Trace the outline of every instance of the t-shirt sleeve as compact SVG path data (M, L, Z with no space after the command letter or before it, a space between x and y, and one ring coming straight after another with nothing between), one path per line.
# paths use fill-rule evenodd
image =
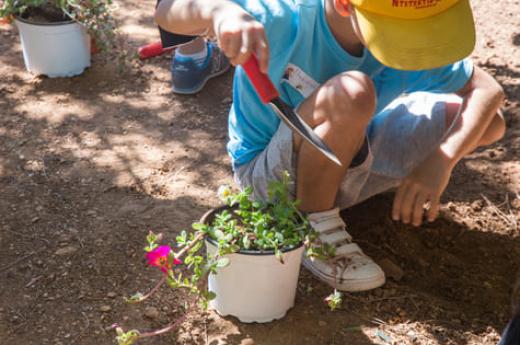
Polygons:
M380 85L379 91L379 99L383 106L402 94L420 91L426 91L436 93L453 93L461 89L471 78L473 71L473 62L468 58L446 66L430 70L414 71L402 71L386 67L381 74L377 84Z
M295 37L296 29L295 5L291 1L271 0L230 0L241 6L244 10L250 14L259 22L263 24L268 41L271 56L274 56L288 48Z

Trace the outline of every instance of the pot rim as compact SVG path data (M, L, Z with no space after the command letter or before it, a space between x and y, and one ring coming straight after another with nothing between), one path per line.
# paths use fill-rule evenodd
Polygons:
M15 21L23 22L23 23L31 25L40 26L59 26L71 24L77 24L79 25L76 21L72 20L56 22L37 22L28 20L18 15L14 16Z
M241 249L237 252L231 254L239 254L255 256L260 256L275 255L274 250L251 250ZM200 223L207 224L208 218L216 213L221 211L225 209L231 208L227 205L223 205L212 209L206 212L201 218ZM299 245L288 247L281 248L281 252L284 253L290 252L298 249L305 245L302 241ZM217 241L207 236L206 235L205 240L215 246L219 246L218 245Z

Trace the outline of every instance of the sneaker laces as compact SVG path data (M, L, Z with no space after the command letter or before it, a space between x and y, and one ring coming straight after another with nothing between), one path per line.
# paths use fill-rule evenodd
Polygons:
M324 261L331 266L333 275L338 279L338 273L343 281L343 275L349 266L348 264L352 262L355 255L359 258L355 263L362 265L372 262L366 256L358 245L352 241L352 236L347 232L345 223L339 214L339 208L334 209L322 212L310 214L308 218L310 223L314 230L318 232L320 241L334 246L336 250L334 257ZM338 272L338 265L341 271Z

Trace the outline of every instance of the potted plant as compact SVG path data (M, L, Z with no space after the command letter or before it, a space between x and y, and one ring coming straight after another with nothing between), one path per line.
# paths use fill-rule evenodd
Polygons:
M35 74L42 74L52 77L66 77L81 74L86 68L90 66L91 42L95 42L96 47L103 51L113 48L116 42L116 23L110 12L110 7L112 0L4 0L0 6L0 18L14 20L19 31L26 69Z
M164 281L173 289L185 289L196 296L195 301L204 308L210 306L222 315L233 315L243 322L267 322L282 318L294 304L300 265L303 253L312 257L331 258L334 254L332 248L319 242L317 234L310 226L308 220L297 208L299 202L291 200L288 189L290 178L286 172L281 181L271 181L268 192L269 202L251 201L251 188L233 194L228 187L220 187L219 196L226 204L205 214L199 223L193 224L191 232L183 231L176 239L178 250L174 251L170 246L160 245L162 236L150 233L147 238L146 256L149 265L158 267L163 272L161 281L146 296L139 293L129 298L128 302L141 302L149 298ZM184 320L185 316L158 331L143 333L136 330L126 331L116 325L117 338L119 345L130 345L140 338L160 334L175 328ZM341 294L336 291L325 299L332 310L341 304ZM199 253L206 247L206 254Z

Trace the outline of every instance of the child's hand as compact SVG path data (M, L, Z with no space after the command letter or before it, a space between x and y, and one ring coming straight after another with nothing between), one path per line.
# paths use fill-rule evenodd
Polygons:
M396 193L393 204L392 217L395 221L400 220L406 224L411 223L415 226L421 226L425 212L429 222L434 221L438 216L440 204L440 198L448 183L452 172L452 167L448 159L443 158L441 154L433 154L421 164L408 176L402 181ZM429 202L429 208L425 210L424 205Z
M263 25L245 12L232 10L228 8L225 10L221 10L214 14L213 19L213 29L221 49L233 65L239 65L245 63L253 52L259 61L260 68L263 73L267 73L268 69L269 53L268 43Z

